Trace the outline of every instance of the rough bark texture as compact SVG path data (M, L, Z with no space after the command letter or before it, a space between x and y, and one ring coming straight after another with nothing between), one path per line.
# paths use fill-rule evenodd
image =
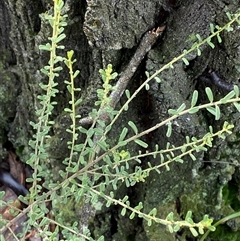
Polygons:
M218 0L179 1L149 0L134 1L66 0L65 10L69 17L69 24L66 30L67 37L64 41L67 50L75 50L75 58L78 60L75 67L81 70L76 85L82 88L81 94L84 101L78 111L84 116L91 109L96 98L96 88L102 84L97 70L111 62L117 72L121 73L127 65L144 33L160 25L168 24L163 39L158 42L143 61L128 87L133 92L145 78L145 71L152 73L192 45L191 36L198 33L204 38L210 34L209 23L221 25L227 22L226 12L235 12L239 6L239 0L224 1ZM171 165L169 172L162 170L161 174L154 172L144 183L128 189L122 187L119 192L119 198L129 194L132 206L143 200L146 212L156 207L159 215L163 218L172 210L180 219L189 210L193 210L195 222L201 219L205 213L217 220L239 209L239 168L228 164L216 164L215 161L239 162L239 115L233 107L227 106L223 108L221 121L214 121L214 117L203 111L193 116L184 116L173 122L173 133L171 139L167 140L164 128L146 136L145 140L152 150L157 142L161 148L165 148L167 141L172 142L176 146L181 145L187 135L201 137L211 124L216 131L225 120L236 124L233 135L225 140L216 140L212 149L205 153L198 154L195 163L186 157L185 163ZM46 22L38 15L52 9L48 1L27 0L0 0L0 145L0 154L4 153L4 146L9 140L17 150L23 149L20 158L25 161L29 154L28 142L33 132L28 122L35 119L35 111L38 106L36 95L41 93L38 84L45 80L38 70L48 62L48 56L38 50L38 45L46 43L50 30ZM240 34L239 29L233 33L224 32L221 36L224 42L220 45L215 41L215 49L204 45L200 58L194 53L187 57L191 65L187 67L180 61L171 69L165 71L159 76L162 80L161 84L151 83L149 91L142 91L129 108L131 112L126 112L118 122L118 129L109 138L117 138L122 129L130 119L143 130L166 118L168 109L180 106L183 102L188 104L195 89L199 90L200 96L199 104L207 101L204 93L205 83L197 83L197 76L207 72L208 66L212 68L230 83L239 84L240 68L240 47L239 42ZM171 234L156 223L149 227L146 223L139 219L130 220L126 217L121 217L119 208L113 207L96 215L95 222L91 224L95 238L103 234L107 240L148 240L152 241L189 240L190 233L184 230L177 234ZM56 123L53 130L50 151L52 168L56 176L61 167L59 163L67 154L65 127L71 122L63 112L69 100L63 81L68 75L64 72L59 82L61 96L57 97L58 104L53 114ZM210 240L240 240L240 220L234 220L218 230ZM213 86L216 99L223 96L224 92ZM157 160L148 158L142 162L156 164ZM213 161L213 163L205 163L201 161Z

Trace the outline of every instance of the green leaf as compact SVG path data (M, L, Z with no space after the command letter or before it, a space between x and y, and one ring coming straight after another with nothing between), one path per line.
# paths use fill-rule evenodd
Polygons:
M92 137L94 133L94 129L93 128L89 128L91 129L88 129L87 133L87 137L90 138Z
M112 203L111 199L110 201L109 199L106 204L106 207L110 207Z
M87 134L87 132L88 130L81 126L80 125L79 130L80 132L86 134Z
M46 69L42 68L41 71L42 73L48 76L49 74L49 73Z
M171 212L167 215L166 220L168 221L172 221L170 222L174 221L174 214L175 213Z
M136 135L137 133L138 135L138 130L135 124L131 121L129 121L128 124L132 129Z
M198 98L198 91L196 90L194 90L192 97L191 103L191 107L194 107L196 105Z
M190 230L193 236L196 237L198 236L198 232L196 231L197 230L191 227Z
M145 71L145 74L148 79L149 77L150 76L148 71Z
M140 211L143 207L143 206L142 202L138 202L140 203L135 207L133 208L136 210Z
M215 45L211 42L211 38L208 38L207 41L208 45L213 49L215 48Z
M55 41L55 43L58 43L63 40L66 36L67 35L63 33L59 35Z
M105 128L106 123L102 120L98 119L97 122L102 128Z
M197 49L197 55L200 56L201 56L201 51L198 47Z
M106 142L102 140L100 141L98 141L97 144L102 150L106 151L108 148L108 146Z
M213 232L216 230L216 227L212 226L208 226L207 229Z
M198 34L196 34L196 36L199 42L202 42L202 39L200 35Z
M217 36L218 42L221 43L222 43L222 40L218 32Z
M70 62L74 54L74 51L73 50L69 50L68 52L67 50L67 57Z
M61 21L59 24L59 26L64 26L62 27L67 26L67 22L65 21ZM66 19L67 17L67 15L65 15L61 17L63 18L61 19Z
M148 144L143 141L139 139L136 139L133 141L144 148L147 148L148 146Z
M60 33L64 32L64 28L62 27L60 27L57 32L59 33L57 34L62 34Z
M177 112L178 114L182 112L186 107L186 104L184 102L177 110Z
M182 164L184 162L182 158L181 160L181 158L177 156L175 159L176 160L174 161Z
M135 216L135 212L132 212L130 216L128 217L131 219L133 219Z
M43 67L45 68L43 69L49 70L51 68L49 67L51 66L47 65ZM41 83L40 82L40 84L41 84Z
M213 95L212 90L208 87L206 87L205 91L210 102L211 104L213 101Z
M126 187L130 187L130 183L128 179L129 178L125 178L125 183Z
M68 108L64 108L64 110L65 112L72 113L72 110Z
M213 133L213 127L211 126L209 126L209 131L212 135Z
M180 226L179 225L175 225L173 228L173 232L178 232L180 230Z
M104 241L104 236L100 236L97 240L98 241Z
M129 198L127 195L123 197L125 198L122 199L122 201L124 204Z
M74 79L77 77L80 72L79 70L76 70L73 76Z
M150 215L154 217L155 217L157 213L157 209L155 208L153 208L149 213L148 215Z
M219 120L220 118L220 113L221 115L220 109L218 105L215 106L215 111L216 115L215 116L215 120Z
M225 28L228 32L230 32L234 30L233 27L231 27L230 25Z
M185 58L183 57L182 59L184 63L184 64L188 66L189 65L189 61Z
M170 233L173 233L174 231L172 226L170 225L168 225L168 229Z
M55 72L61 71L63 68L60 66L57 67L52 70Z
M216 111L214 107L207 107L206 109L213 115L215 116L216 115Z
M39 45L39 49L42 50L47 51L51 51L51 46L48 42L46 45Z
M125 207L124 207L121 212L121 215L124 216L125 216L126 212L127 211Z
M69 85L67 85L67 89L70 94L72 94L72 87Z
M236 102L233 103L236 108L238 111L239 113L240 111L240 104Z
M94 145L94 143L92 139L91 138L87 138L87 141L90 148L92 148Z
M178 114L177 110L173 109L169 109L168 112L170 115L178 115Z
M79 105L82 101L81 97L80 99L77 100L74 105L75 105L75 107Z
M104 132L105 131L101 128L95 128L95 134L101 136L103 136Z
M146 90L148 91L150 88L149 84L146 84L145 87Z
M191 153L189 154L192 160L195 161L196 159L196 157Z
M125 91L125 93L128 100L130 97L130 92L127 88Z
M237 98L239 97L239 87L236 85L234 85L234 91Z
M59 45L55 48L60 49L64 49L66 47L63 45Z
M148 222L148 226L151 226L152 224L152 219L149 219Z
M168 138L171 136L172 132L172 124L170 123L167 124L168 127L166 135Z
M124 127L120 135L118 142L119 142L124 140L128 132L128 129L125 127Z
M161 79L158 77L154 77L154 79L155 79L157 83L161 83Z
M72 83L66 80L64 80L64 83L68 85L72 85L70 84Z
M192 217L192 211L189 210L186 215L185 220L187 220Z
M220 100L222 102L220 103L225 103L229 100L235 96L235 90L232 90L232 91L228 93L225 97Z
M5 191L0 191L0 199L1 201L4 196L5 194Z
M232 16L228 11L226 14L229 20L232 20Z
M115 79L118 75L118 73L114 72L115 73L111 74L111 78L109 79Z
M203 235L204 233L204 229L202 227L198 227L198 230L199 234Z
M189 114L193 114L199 111L199 107L194 107L189 110Z
M214 32L215 27L214 26L211 22L210 24L210 29L211 33L215 33Z
M118 142L118 144L119 148L120 147L128 145L127 144L127 142L125 141L122 141Z

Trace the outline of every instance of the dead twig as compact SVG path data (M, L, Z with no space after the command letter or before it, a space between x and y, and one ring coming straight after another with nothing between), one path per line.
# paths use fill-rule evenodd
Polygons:
M199 80L212 84L220 88L230 92L231 91L234 89L234 85L231 84L220 78L216 73L216 72L211 69L210 69L208 73L209 73L210 78L205 76L199 76Z
M110 107L115 108L121 97L126 89L127 86L137 69L143 59L150 50L160 36L162 36L163 31L165 30L165 26L161 26L163 27L159 27L155 30L149 31L145 34L141 40L139 45L135 53L124 72L121 75L109 97L110 99ZM81 125L90 124L93 122L92 118L88 117L84 118L82 118L79 122ZM101 110L100 108L99 118L104 120L108 119L108 115L104 109L103 107Z

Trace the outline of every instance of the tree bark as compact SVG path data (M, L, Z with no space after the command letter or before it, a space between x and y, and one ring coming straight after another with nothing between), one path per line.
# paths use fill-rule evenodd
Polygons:
M136 70L127 88L133 93L145 79L145 70L152 74L193 44L192 38L198 33L204 38L210 35L209 23L221 26L228 22L226 12L236 12L239 6L239 0L213 1L203 0L193 1L157 0L127 1L67 0L65 4L65 10L69 17L64 44L66 50L74 50L77 61L74 67L81 71L75 85L83 90L80 94L84 101L77 112L86 117L96 101L96 89L102 85L98 70L111 63L115 71L122 75L145 33L160 26L166 25L164 36L153 47ZM187 136L202 137L211 124L214 130L221 128L224 120L235 124L234 134L224 140L215 140L213 148L204 153L198 153L196 162L186 157L183 164L175 163L169 167L171 171L161 170L161 174L151 173L146 182L130 188L120 187L119 198L129 194L132 206L143 200L145 213L155 207L160 217L164 218L172 210L178 218L183 218L188 210L193 210L195 222L202 219L205 213L217 220L237 210L239 178L239 167L228 164L216 164L217 161L234 163L239 161L239 113L232 107L223 105L221 120L217 121L204 110L196 115L185 115L173 122L173 135L166 139L166 128L162 128L144 137L152 151L157 143L161 148L165 148L168 141L177 146L182 144ZM0 133L1 153L4 153L4 147L9 140L17 150L24 149L19 155L21 159L26 161L31 151L27 144L34 132L28 122L36 119L35 112L39 106L37 95L42 92L38 85L46 80L39 71L48 61L48 54L40 52L37 45L46 43L51 31L46 21L38 15L51 10L51 2L32 0L25 1L0 0ZM194 53L188 56L189 66L185 66L182 62L177 62L172 69L165 70L158 76L162 83L150 82L150 89L141 91L131 104L128 111L118 121L118 129L110 134L109 138L114 141L130 119L139 127L140 132L167 118L169 108L178 108L182 103L190 104L192 94L195 89L199 91L199 104L207 101L204 89L207 84L198 81L199 75L207 75L210 68L214 70L229 83L239 85L240 67L240 47L239 43L240 31L231 32L224 32L221 36L223 41L220 45L214 40L215 48L205 45L201 50L201 57ZM106 240L189 240L191 234L185 230L177 234L171 234L157 224L150 226L140 219L129 219L120 215L121 209L115 206L97 213L91 227L95 239L103 234ZM51 145L49 151L53 173L58 177L58 170L62 168L60 163L68 153L67 143L68 137L65 132L66 126L71 121L63 111L68 104L70 98L63 82L69 76L65 70L59 80L60 95L56 97L57 105L52 116L56 123L52 131ZM234 237L240 236L238 219L226 225L236 232ZM211 85L216 99L223 97L225 92ZM147 158L141 161L144 168L145 163L158 164L159 160ZM227 191L236 196L231 201L224 196ZM222 236L208 240L228 240L220 231ZM128 150L134 150L135 146L129 145ZM122 105L120 100L116 110Z

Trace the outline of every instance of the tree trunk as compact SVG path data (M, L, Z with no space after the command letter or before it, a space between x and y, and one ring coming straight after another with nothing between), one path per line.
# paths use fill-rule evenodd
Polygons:
M144 34L160 26L166 25L165 32L145 57L137 69L127 88L133 93L146 78L145 70L152 74L191 46L197 33L203 38L210 35L210 23L221 26L228 22L226 12L235 13L239 6L239 0L213 1L203 0L193 1L157 0L127 1L65 0L65 8L69 23L66 29L67 38L63 41L66 50L74 50L77 61L74 67L81 71L76 81L76 86L81 88L81 96L84 100L78 111L83 116L87 116L97 98L96 89L102 85L98 69L105 68L109 62L119 74L124 73ZM203 215L207 214L217 220L238 210L238 202L239 168L230 164L216 164L217 161L232 163L238 163L239 155L239 113L232 107L223 105L221 119L217 122L206 110L194 115L185 115L172 122L173 129L171 137L166 137L167 126L145 136L143 140L149 144L149 150L154 150L157 143L164 150L168 141L175 146L183 145L186 136L202 137L210 124L216 132L227 120L235 125L234 133L226 140L214 140L214 146L206 152L196 153L197 160L192 161L190 157L185 158L183 164L175 163L169 166L170 170L160 169L161 173L151 172L145 183L140 183L130 188L122 187L117 195L121 198L129 194L132 207L142 200L146 214L155 207L160 217L165 218L172 210L178 218L183 218L188 210L193 211L196 222L202 219ZM39 105L37 96L41 91L38 83L47 81L39 70L48 62L48 55L39 50L38 46L47 42L51 30L45 20L39 15L51 10L51 2L32 0L24 1L0 0L0 113L1 149L0 153L4 153L4 147L9 141L18 150L21 160L28 160L31 150L27 144L34 132L29 123L36 120L35 112ZM207 103L207 98L204 91L207 84L197 80L200 75L208 75L208 70L213 69L230 84L239 84L240 61L239 30L232 32L224 32L221 36L223 43L219 44L214 38L214 50L208 45L201 47L201 57L195 52L187 56L189 63L188 67L179 61L171 68L162 72L158 77L162 80L160 84L151 81L149 90L142 90L129 107L129 111L119 118L117 131L113 130L109 137L113 141L118 138L122 128L131 120L138 126L140 132L166 119L170 108L176 109L183 103L190 105L193 90L199 90L199 103ZM95 220L90 226L95 238L104 235L106 240L159 240L193 240L189 231L184 230L176 234L171 234L156 223L150 226L140 219L129 220L127 216L121 217L121 208L114 206L95 214ZM63 81L69 77L67 71L63 71L58 81L60 93L55 99L58 103L52 115L55 122L52 132L51 144L49 152L52 171L57 180L61 162L68 155L66 127L70 121L63 109L68 106L69 96ZM240 239L239 220L234 220L218 231L219 237L213 237L208 240L227 240ZM217 100L227 93L215 86L210 86ZM159 165L159 160L148 157L141 162L146 168L149 161L152 165ZM137 153L134 145L130 145L127 150ZM116 108L117 110L124 101L124 96ZM231 229L223 235L227 225ZM232 199L226 195L227 192L233 195Z

